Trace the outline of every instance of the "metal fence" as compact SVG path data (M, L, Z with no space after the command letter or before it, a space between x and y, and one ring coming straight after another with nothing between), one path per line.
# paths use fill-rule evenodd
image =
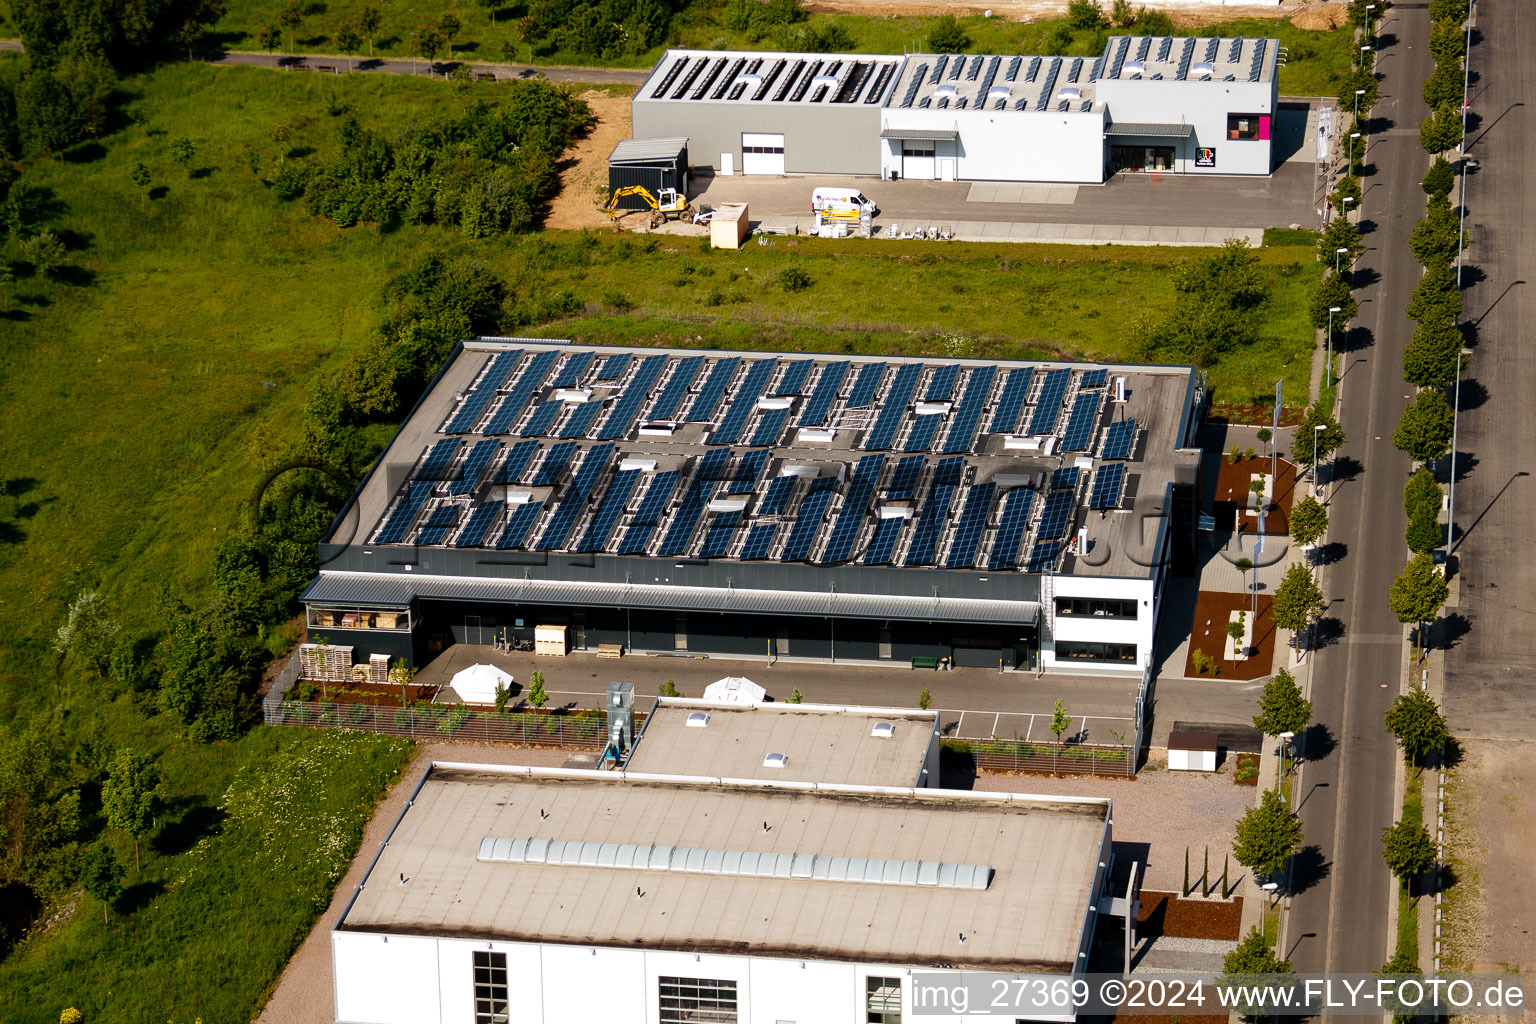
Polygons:
M460 705L390 706L315 701L278 700L265 706L265 722L269 725L285 725L358 730L422 740L453 740L529 746L601 750L605 743L606 722L604 716L588 714L501 713L476 710Z
M287 660L263 697L263 705L264 719L270 724L274 713L286 695L298 682L300 670L300 657L297 647Z
M1073 775L1078 774L1117 776L1134 776L1136 772L1135 749L1131 746L991 740L972 741L960 740L944 740L942 750L944 759L952 764L958 760L961 766L973 766L976 772L1020 772Z

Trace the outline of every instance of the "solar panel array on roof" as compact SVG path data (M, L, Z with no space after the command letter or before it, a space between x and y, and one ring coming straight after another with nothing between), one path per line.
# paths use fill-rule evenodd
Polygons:
M997 74L1001 59L999 56L991 56L987 62L986 71L982 78L975 102L978 106L982 104Z
M1159 43L1157 58L1158 61L1166 61L1169 57L1173 41L1173 37L1163 37Z
M491 439L477 442L467 455L458 480L450 484L447 489L448 494L467 494L473 491L487 466L493 461L503 443L497 440Z
M462 433L471 431L496 396L499 389L523 354L519 351L499 353L490 360L480 375L476 386L466 396L443 429L443 433Z
M457 524L463 506L455 503L438 504L432 509L426 518L423 525L427 527L450 527Z
M908 412L908 404L915 389L922 371L922 364L904 363L897 370L872 427L865 438L863 446L867 451L891 448L898 431Z
M791 102L799 102L805 95L823 65L823 61L813 60L808 66L790 96Z
M1059 419L1062 405L1071 377L1071 371L1066 369L1054 369L1047 372L1028 427L1028 434L1047 434L1053 432Z
M965 453L972 450L979 425L981 415L986 406L996 374L994 365L975 368L971 373L961 398L954 411L949 430L941 450L947 454Z
M946 568L968 568L972 566L990 514L995 485L989 482L970 487L944 564Z
M714 91L710 94L710 98L716 100L722 99L730 85L734 83L745 63L745 58L736 58L730 65L728 71L723 75Z
M966 59L964 56L956 56L951 66L948 78L951 81L957 81L965 67Z
M722 57L712 61L706 74L696 89L689 94L689 98L693 100L700 100L705 96L726 65L728 59Z
M764 410L759 419L747 444L754 447L776 447L783 434L793 410L789 408Z
M885 455L864 456L855 464L845 497L830 532L828 541L820 562L834 564L849 561L853 546L862 528L869 503L873 496L875 483L878 479L885 461Z
M818 427L826 423L851 363L844 361L828 364L823 367L812 392L802 409L798 422L801 426Z
M782 396L799 395L803 393L805 383L814 365L813 360L797 360L786 363L784 372L768 393L773 396Z
M560 438L583 438L602 410L602 402L590 401L575 406L562 424L556 436Z
M848 408L864 408L872 405L885 374L887 364L882 362L862 365L855 379L846 404Z
M1176 77L1179 81L1186 80L1193 58L1196 41L1192 38L1187 38L1184 43Z
M1062 434L1061 450L1065 452L1081 452L1089 449L1101 402L1103 396L1101 392L1078 393L1074 401L1072 410L1065 429Z
M919 65L911 79L900 106L904 108L910 108L920 87L923 83L925 73L928 65Z
M709 450L700 460L693 479L686 489L683 500L674 514L670 525L655 553L664 557L677 556L686 553L692 536L707 504L713 495L722 469L729 460L731 453L729 448L718 448Z
M1239 60L1242 48L1243 42L1242 38L1233 38L1226 59L1228 63L1234 63Z
M773 87L779 75L783 73L787 63L784 59L777 59L766 74L762 76L762 80L750 99L755 102L763 100Z
M619 380L622 376L632 358L632 354L624 353L608 356L601 364L594 379L600 381Z
M783 514L788 500L793 492L798 479L794 476L777 476L769 483L754 511L755 515L762 517L778 516Z
M1040 96L1035 108L1038 112L1045 110L1052 96L1062 63L1062 57L1053 57L1043 79Z
M460 438L445 438L437 441L429 449L415 475L417 479L439 482L449 479L448 470L463 443Z
M779 528L778 523L762 523L753 525L738 556L743 561L762 560L767 558Z
M757 481L769 459L771 453L761 450L746 453L737 461L736 466L727 483L726 493L734 495L753 492Z
M543 386L560 353L554 350L546 350L534 354L522 368L505 397L492 414L483 429L484 434L499 434L508 432L516 423L534 396Z
M1034 573L1056 570L1063 544L1060 540L1038 541L1032 550L1026 566L1026 571Z
M525 546L529 533L544 509L544 502L529 502L512 507L496 545L498 549L520 548Z
M1139 61L1144 61L1148 58L1152 41L1152 37L1149 36L1140 38L1138 45L1136 59Z
M1017 567L1019 549L1028 528L1030 514L1034 499L1033 489L1025 487L1011 489L1004 495L998 526L993 539L987 567L992 570L1011 569Z
M527 422L519 432L519 436L526 437L547 436L554 423L565 407L565 403L554 398L543 402L536 408Z
M1112 79L1118 78L1123 67L1131 41L1129 37L1122 37L1111 59L1111 64L1108 77Z
M686 57L680 57L672 62L664 76L651 92L651 97L656 98L664 96L667 90L673 83L683 68L688 65L690 58Z
M699 553L699 557L708 559L725 557L729 552L732 541L742 519L740 511L715 513L711 518L705 530L704 537Z
M563 482L570 466L576 459L580 446L576 441L559 443L549 448L535 473L531 482L531 486L557 486Z
M601 504L575 550L582 552L602 551L624 512L631 495L638 485L643 474L640 470L620 470L606 488Z
M1216 38L1210 38L1207 42L1207 46L1203 58L1204 63L1211 63L1216 60L1218 53L1220 40Z
M1267 39L1261 38L1256 41L1248 79L1251 83L1259 81L1262 73L1267 43Z
M888 500L894 501L909 498L918 481L925 462L923 456L908 456L899 460L884 491Z
M865 565L888 565L892 561L892 557L903 527L908 520L901 517L890 517L877 520L874 531L864 553L862 560Z
M405 536L422 508L430 497L433 489L432 482L413 479L408 485L403 495L381 525L374 538L375 543L384 544L399 543Z
M935 368L929 379L928 386L924 394L924 401L947 401L952 394L954 386L959 376L961 368L958 364L941 364Z
M455 547L477 547L483 545L488 534L506 507L503 501L487 501L475 505L464 527L454 542Z
M1081 73L1084 62L1084 58L1078 57L1073 60L1070 66L1068 77L1069 83L1077 83Z
M638 415L651 389L665 368L668 358L659 354L643 359L613 406L611 411L596 436L599 440L617 440L625 437Z
M1070 526L1071 514L1075 505L1075 492L1068 490L1056 490L1048 494L1036 538L1058 538L1067 536Z
M1017 428L1018 422L1029 392L1034 373L1033 368L1025 367L1010 370L1005 379L1000 397L988 429L990 433L999 434L1013 433Z
M941 55L933 68L932 74L929 80L929 84L937 84L941 79L947 67L949 59L948 55Z
M833 103L849 103L857 99L874 66L872 62L854 62L852 69L848 74L842 85L831 99Z
M1005 81L1011 83L1016 80L1022 63L1022 57L1018 56L1014 56L1010 60L1005 77Z
M1036 56L1031 58L1026 73L1025 79L1026 83L1033 83L1035 80L1042 65L1043 61L1041 57Z
M423 527L419 533L416 541L417 545L428 546L438 544L442 542L450 531L451 527Z
M672 420L705 362L705 356L691 356L680 360L675 365L672 374L648 413L649 418L655 420Z
M710 435L710 444L736 444L746 424L756 410L758 401L767 387L777 365L777 359L764 359L751 362L719 425Z
M1051 490L1066 489L1074 489L1078 484L1080 472L1079 467L1075 466L1062 466L1055 469L1052 474L1049 486Z
M908 566L933 564L939 539L943 534L955 492L960 484L964 466L964 458L945 458L936 465L928 495L913 532L913 538L903 563Z
M1088 508L1101 510L1118 508L1125 477L1126 465L1122 462L1115 462L1100 466L1095 473L1093 485Z
M1137 421L1133 418L1112 422L1106 432L1101 459L1125 459L1131 456L1137 429Z
M791 66L786 76L773 97L773 102L782 102L790 91L801 72L804 69L806 62L797 58Z
M578 351L569 356L549 386L556 388L576 388L581 382L582 378L594 359L594 353L587 351Z
M519 441L511 446L504 461L499 478L500 482L512 484L518 483L540 449L541 445L536 441Z
M1102 55L1095 59L1089 74L1089 82L1096 81L1101 77L1105 60Z
M802 501L780 557L780 561L804 561L809 558L811 548L821 528L824 515L835 493L827 488L807 494Z
M865 104L874 104L880 102L890 78L895 72L897 65L890 63L883 63L874 82L864 100ZM915 79L921 81L922 69L920 68Z
M689 409L685 419L689 422L707 422L712 419L724 395L740 364L741 358L732 356L715 362Z
M618 550L619 554L644 554L649 539L670 501L679 474L674 470L654 474L622 537Z
M938 415L925 415L916 417L903 445L903 450L907 452L925 452L931 449L937 432L944 418Z
M1105 367L1088 371L1082 374L1079 379L1079 390L1085 390L1106 387L1108 371Z

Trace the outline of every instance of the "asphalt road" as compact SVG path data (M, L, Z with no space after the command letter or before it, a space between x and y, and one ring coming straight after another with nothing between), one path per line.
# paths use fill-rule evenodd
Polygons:
M1381 856L1380 833L1395 819L1394 766L1398 754L1382 723L1384 712L1399 689L1403 646L1389 639L1404 633L1387 605L1388 587L1408 555L1403 537L1402 488L1411 464L1389 442L1411 390L1401 379L1401 355L1412 326L1403 313L1420 273L1407 239L1425 204L1419 181L1428 165L1415 131L1427 112L1419 93L1431 66L1427 45L1429 21L1424 7L1392 6L1380 28L1378 70L1383 78L1363 203L1365 218L1375 225L1364 237L1369 248L1356 267L1357 281L1376 280L1356 292L1362 309L1341 370L1342 422L1349 440L1339 454L1340 478L1330 497L1330 541L1347 545L1347 557L1324 575L1325 621L1336 639L1313 655L1311 694L1315 719L1329 734L1321 743L1308 733L1309 754L1332 751L1304 769L1300 788L1306 847L1296 860L1294 898L1286 935L1288 953L1299 971L1375 971L1390 955L1387 925L1394 884Z
M1522 337L1536 311L1528 279L1536 232L1528 207L1536 200L1536 185L1528 176L1536 151L1528 104L1536 79L1529 55L1536 42L1536 12L1523 3L1479 3L1471 67L1477 76L1470 89L1477 121L1469 121L1468 152L1481 166L1465 180L1469 235L1474 243L1465 256L1464 279L1473 282L1464 294L1465 315L1476 326L1469 371L1463 384L1457 464L1455 568L1458 581L1457 607L1448 610L1445 633L1455 645L1446 658L1444 706L1453 735L1469 738L1524 739L1530 736L1529 692L1536 661L1531 635L1536 622L1536 559L1532 553L1529 507L1536 494L1531 446L1536 437L1536 354Z

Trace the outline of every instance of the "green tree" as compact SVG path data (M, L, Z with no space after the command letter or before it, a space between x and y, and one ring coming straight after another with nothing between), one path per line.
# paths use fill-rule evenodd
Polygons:
M494 711L499 715L505 712L510 696L510 691L507 686L498 681L495 688L493 700Z
M1419 970L1416 960L1408 953L1399 948L1389 959L1377 973L1381 976L1400 978L1404 980L1413 980L1423 983L1423 974ZM1381 1007L1383 1012L1391 1012L1393 1016L1393 1024L1414 1024L1418 1020L1417 1007L1408 1005L1394 996L1383 1000Z
M1162 11L1148 11L1144 5L1138 9L1135 22L1136 34L1142 36L1168 36L1174 34L1175 28L1169 15Z
M1358 313L1358 307L1348 284L1344 282L1341 276L1330 272L1313 291L1309 311L1312 324L1317 330L1326 330L1331 322L1333 332L1336 337L1343 332L1347 325ZM1331 308L1338 308L1339 312L1330 315Z
M429 76L432 72L436 55L442 51L444 44L443 36L438 26L430 23L421 23L412 35L411 44L412 56L419 56L429 64Z
M277 23L264 25L258 32L257 39L259 47L267 52L270 58L274 50L280 45L282 38L282 29Z
M361 48L363 41L362 33L352 21L344 21L333 35L337 45L348 58L348 70L352 70L352 58Z
M500 4L501 0L476 0L477 5L488 11L492 25L496 25L496 12Z
M1335 216L1330 220L1319 238L1318 247L1318 259L1331 268L1336 258L1344 265L1352 265L1364 253L1365 247L1359 231L1353 222L1342 216ZM1336 252L1341 247L1347 251L1341 255Z
M1469 0L1430 0L1428 7L1429 17L1435 22L1450 22L1459 25L1466 21L1469 11Z
M1323 410L1319 403L1315 403L1305 411L1301 422L1294 430L1291 447L1293 458L1303 465L1325 460L1347 441L1345 432L1332 415ZM1316 426L1323 426L1323 431L1316 431Z
M1436 264L1426 269L1415 288L1406 312L1410 318L1421 324L1435 322L1454 326L1462 316L1462 300L1454 268L1447 264Z
M197 150L197 143L192 139L186 136L178 136L171 144L171 157L190 172L192 163L195 158Z
M87 851L82 867L81 882L85 892L102 904L104 926L108 922L108 910L122 895L124 870L117 857L104 841L99 841Z
M1276 736L1286 732L1300 734L1311 722L1312 704L1304 698L1299 687L1290 672L1282 667L1273 674L1262 690L1259 700L1259 714L1253 718L1254 727L1265 735Z
M1131 0L1113 0L1111 19L1115 26L1123 28L1130 28L1136 22L1136 15Z
M1434 841L1422 823L1400 820L1384 830L1382 835L1383 855L1390 870L1400 881L1411 888L1413 880L1431 868L1436 861L1436 849Z
M795 687L787 702L791 704L799 704L803 702L803 697L799 689Z
M1460 112L1457 103L1450 99L1444 99L1439 102L1430 104L1432 112L1420 126L1420 139L1422 148L1428 153L1439 154L1452 149L1459 145L1461 138ZM1431 84L1437 80L1433 74L1426 83L1425 90L1429 93ZM1461 79L1458 73L1455 82L1456 92L1460 93Z
M1289 526L1291 539L1300 546L1309 546L1315 544L1325 534L1328 524L1328 516L1326 508L1313 497L1307 496L1294 505L1291 514Z
M544 686L543 674L535 669L530 678L530 684L526 699L529 705L537 709L542 709L547 703L549 698ZM677 696L676 690L669 679L666 685L659 691L662 696ZM665 692L670 687L671 692Z
M931 26L928 35L928 46L934 53L951 54L964 52L971 44L970 38L954 16L946 13L938 17Z
M288 31L288 49L291 54L295 48L294 37L295 30L303 24L303 12L300 0L287 0L278 17L277 23Z
M141 193L141 207L142 207L151 183L151 175L146 165L141 162L136 162L130 172L130 179L134 185Z
M1438 515L1442 507L1444 495L1442 488L1428 468L1422 466L1410 478L1405 486L1404 499L1404 507L1405 515L1410 516L1426 513Z
M1403 376L1406 381L1421 388L1445 388L1454 383L1460 372L1464 371L1466 362L1462 354L1463 335L1452 322L1422 322L1415 330L1404 350L1403 361Z
M1415 553L1431 552L1442 543L1444 531L1438 519L1438 512L1421 512L1410 515L1405 531L1405 540L1410 550Z
M1273 596L1272 611L1276 626L1292 631L1298 647L1300 633L1310 627L1323 610L1325 606L1321 592L1311 572L1303 564L1295 563L1288 568Z
M1055 735L1057 743L1061 742L1062 735L1070 728L1071 718L1068 708L1063 699L1058 698L1054 703L1050 727L1051 732Z
M1404 412L1397 429L1392 436L1391 444L1421 464L1441 457L1448 452L1454 429L1454 414L1450 404L1438 389L1425 389L1419 391Z
M1410 234L1410 248L1424 267L1447 266L1455 260L1460 246L1465 244L1459 219L1446 198L1437 196L1429 199L1424 217L1417 222Z
M1068 24L1075 30L1087 30L1097 28L1106 22L1100 0L1070 0L1067 10Z
M1444 576L1435 565L1430 553L1419 553L1414 555L1395 579L1389 591L1389 606L1400 622L1416 626L1416 645L1421 651L1425 646L1425 624L1436 616L1448 597L1448 586Z
M1226 635L1236 644L1241 644L1246 631L1245 619L1247 614L1240 612L1237 620L1229 620L1225 627Z
M1342 77L1338 98L1341 109L1361 113L1368 112L1380 98L1380 87L1373 73L1367 68L1355 67ZM1364 90L1357 98L1356 90Z
M1413 765L1420 765L1427 758L1443 749L1450 738L1446 721L1432 697L1423 689L1415 688L1396 698L1384 715L1385 728L1397 741L1407 761Z
M417 672L417 669L408 665L404 658L398 658L392 664L388 673L391 684L400 686L400 700L402 707L409 703L409 686Z
M456 15L450 11L443 14L438 23L437 27L438 31L445 41L445 51L451 54L453 40L460 30L461 25Z
M373 58L373 43L381 25L381 15L379 9L370 5L364 5L358 14L357 25L367 39L370 58Z
M120 627L112 618L105 602L96 591L81 593L70 605L66 621L56 632L53 645L55 650L84 662L100 677L104 673L117 644Z
M930 690L924 686L918 697L918 707L922 710L929 710L932 705L932 696Z
M1246 557L1241 557L1233 561L1233 566L1243 575L1243 585L1246 590L1249 586L1247 574L1254 568L1254 562L1250 559Z
M764 4L767 19L770 24L782 26L798 23L807 20L808 14L800 0L767 0Z
M1229 975L1270 974L1284 974L1293 971L1290 962L1276 957L1272 947L1255 925L1238 945L1224 956L1223 972Z
M1283 870L1287 861L1301 844L1303 837L1302 823L1289 810L1276 790L1265 790L1258 806L1249 808L1236 824L1233 854L1237 861L1262 876L1273 877Z
M15 127L24 151L38 154L60 152L80 139L83 133L75 103L61 77L48 69L35 67L26 72L14 88L16 118Z
M1452 148L1460 140L1460 127L1459 108L1463 98L1464 72L1459 61L1453 63L1439 63L1434 66L1420 91L1425 104L1435 111L1434 118L1448 138L1452 137L1456 140L1441 148L1446 149ZM1456 113L1453 118L1447 119L1443 113L1449 107ZM1454 123L1454 135L1450 134Z
M161 807L160 770L152 758L126 748L119 751L110 764L101 791L102 809L108 824L130 836L134 842L136 873L141 871L139 848L140 839L150 830Z
M1346 173L1339 181L1329 197L1335 210L1344 211L1347 205L1352 204L1357 210L1362 198L1362 190L1358 179L1351 173Z
M1455 176L1453 168L1443 155L1437 155L1429 170L1425 173L1422 183L1423 190L1429 195L1448 196L1455 186Z

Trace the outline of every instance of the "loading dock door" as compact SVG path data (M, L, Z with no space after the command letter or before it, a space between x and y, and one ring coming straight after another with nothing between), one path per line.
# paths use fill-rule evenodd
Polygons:
M784 150L784 135L778 134L742 133L742 174L770 174L783 175L785 171Z
M933 180L936 175L934 142L928 141L903 141L902 146L902 178L912 180Z

